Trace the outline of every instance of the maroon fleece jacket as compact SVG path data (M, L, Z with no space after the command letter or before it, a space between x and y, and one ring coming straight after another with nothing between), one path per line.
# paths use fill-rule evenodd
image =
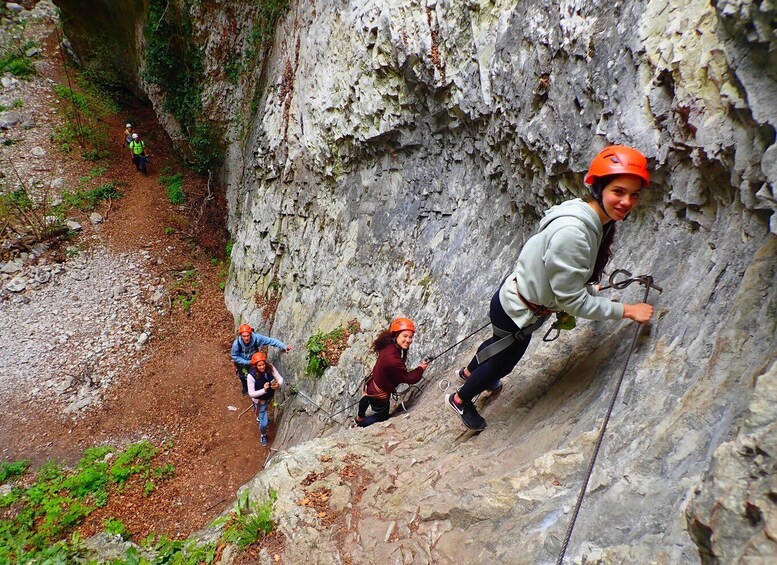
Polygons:
M368 381L367 388L368 394L373 395L378 393L376 386L386 393L393 393L400 383L413 384L418 383L421 379L423 375L424 369L419 367L411 371L407 370L405 363L401 356L401 350L397 345L392 343L380 350L377 361L372 371L373 378Z

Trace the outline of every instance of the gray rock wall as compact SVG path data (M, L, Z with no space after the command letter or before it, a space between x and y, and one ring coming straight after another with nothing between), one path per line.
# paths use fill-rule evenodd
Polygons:
M757 382L775 359L774 222L774 81L768 62L775 14L746 4L607 3L341 2L292 5L278 32L268 67L266 93L246 147L252 153L243 169L229 172L230 226L236 238L227 303L238 319L247 319L300 346L316 329L327 331L355 316L368 328L320 382L302 381L304 358L298 354L282 361L287 374L330 413L345 407L373 360L367 353L369 340L392 315L407 314L420 324L414 359L442 349L485 322L487 302L546 207L584 191L580 180L591 157L606 143L638 146L649 156L654 180L639 211L620 228L614 266L654 275L665 291L654 299L658 317L640 341L570 545L569 557L578 562L696 562L707 553L725 561L752 537L769 540L762 521L752 526L743 497L731 504L734 517L720 542L715 536L716 485L717 447L734 438ZM461 424L445 412L437 387L430 386L410 416L374 430L347 432L341 450L362 456L375 481L356 506L362 522L348 526L342 546L330 546L324 525L302 536L294 521L280 527L295 540L288 556L339 560L385 554L398 562L550 562L555 560L596 434L633 329L629 323L587 324L552 345L539 344L512 376L505 391L483 410L490 427L476 439L461 435ZM322 413L299 397L284 413L279 445L289 446L323 431L338 436L339 425L316 419ZM429 373L435 383L468 359L474 340L434 363ZM271 466L265 479L297 501L283 459ZM263 304L281 285L277 314L262 326ZM641 291L630 287L621 298L636 302ZM291 453L320 449L310 442Z
M292 2L277 28L274 41L236 83L225 84L223 63L245 54L254 8L243 2L192 5L209 80L203 103L215 123L227 124L229 145L223 172L234 244L226 301L236 318L295 345L297 353L271 359L291 381L331 414L356 400L359 382L374 360L367 349L378 330L397 314L410 315L420 327L410 362L440 351L487 321L487 302L548 206L584 192L581 178L595 152L611 142L633 145L649 156L653 181L638 211L619 227L613 266L653 275L665 291L653 296L657 317L639 340L567 554L576 563L711 563L774 558L773 417L767 407L775 359L777 187L775 9L769 2L544 2L398 0L351 2ZM366 430L342 430L348 411L331 420L298 395L283 406L275 447L283 450L250 487L256 496L278 488L278 526L290 538L285 555L289 562L554 563L599 426L634 330L632 323L586 323L551 345L536 341L499 396L481 405L490 427L471 438L440 402L446 378L473 353L474 338L435 362L427 373L432 381L409 415ZM304 379L304 342L316 330L327 331L356 317L366 331L353 337L338 366L318 380ZM330 492L329 518L299 502L315 485ZM641 289L631 287L617 295L624 301L640 301Z

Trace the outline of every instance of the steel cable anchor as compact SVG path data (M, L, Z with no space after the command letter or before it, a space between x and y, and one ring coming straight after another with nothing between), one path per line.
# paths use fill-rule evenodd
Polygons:
M664 291L661 286L656 285L651 275L643 275L633 276L632 273L625 269L615 269L608 278L608 284L599 288L599 291L610 289L622 290L634 283L638 283L645 286L647 291L654 289L660 293ZM560 318L550 327L543 338L543 341L548 342L555 341L560 335L561 329L572 329L564 327ZM621 275L627 277L620 280L616 278Z

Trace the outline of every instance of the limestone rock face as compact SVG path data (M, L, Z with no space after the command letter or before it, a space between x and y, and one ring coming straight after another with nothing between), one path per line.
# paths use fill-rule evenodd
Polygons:
M256 498L278 489L278 524L289 539L284 557L290 563L554 563L613 387L636 328L629 322L586 323L552 343L542 343L543 328L499 396L478 401L489 428L472 438L442 403L442 389L453 390L452 371L467 362L485 331L436 360L427 372L430 383L408 414L362 431L342 427L355 408L330 417L358 399L360 383L374 361L368 345L393 316L409 315L419 327L409 363L443 350L486 322L488 301L548 206L585 192L582 179L591 158L608 143L639 147L648 157L653 179L638 210L619 226L612 266L653 275L664 292L650 294L657 316L638 340L567 554L568 563L715 563L774 555L774 411L769 407L777 350L777 195L775 9L770 2L654 0L628 3L448 0L366 0L359 2L290 2L267 41L255 2L192 3L193 38L204 51L203 109L228 132L223 174L234 244L226 301L235 318L296 346L292 355L270 355L288 381L302 391L279 410L275 448L282 449L249 487ZM366 331L353 337L338 364L318 379L304 378L306 340L316 331L327 332L355 317ZM635 285L610 295L627 302L641 302L643 290ZM244 71L227 76L238 60Z

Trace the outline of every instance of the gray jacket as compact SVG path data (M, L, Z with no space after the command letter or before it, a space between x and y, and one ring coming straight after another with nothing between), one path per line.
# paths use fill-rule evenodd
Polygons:
M595 289L586 283L593 272L599 247L603 234L603 227L597 213L581 199L574 199L550 208L540 223L540 231L529 239L521 250L515 269L500 288L499 296L502 307L519 327L525 327L537 319L520 299L518 293L531 302L555 310L562 310L574 316L596 320L619 319L623 318L623 305L596 295Z

